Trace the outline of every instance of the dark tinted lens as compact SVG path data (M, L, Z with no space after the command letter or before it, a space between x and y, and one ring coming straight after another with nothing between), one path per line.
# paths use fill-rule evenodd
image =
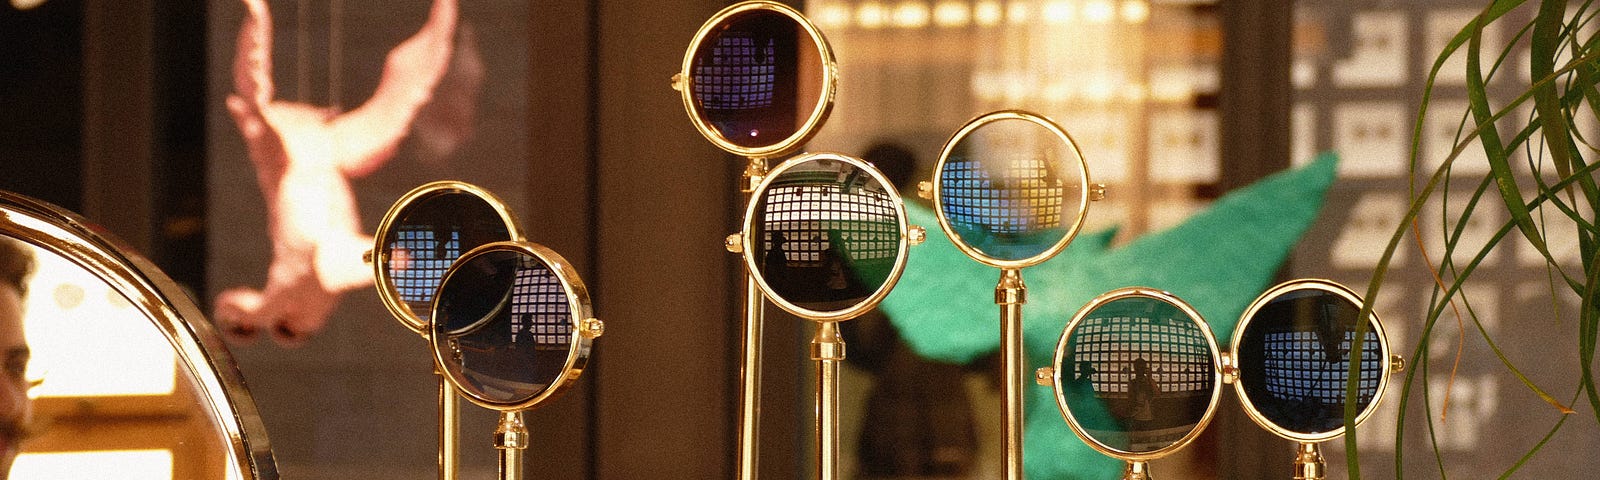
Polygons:
M385 265L398 297L421 321L428 321L435 292L447 269L462 254L484 244L512 240L506 222L492 206L477 196L465 193L442 193L413 201L399 214L383 241L389 253Z
M1004 261L1024 260L1044 253L1063 239L1080 219L1081 193L1085 183L1076 151L1049 129L1030 121L1018 119L1003 119L986 124L970 132L953 146L939 173L940 205L945 217L961 241L994 259Z
M1138 453L1154 452L1176 444L1197 427L1210 407L1216 385L1213 352L1201 326L1178 307L1161 300L1143 297L1127 297L1106 302L1087 314L1071 333L1059 369L1065 401L1075 421L1093 440L1119 451Z
M1273 423L1287 430L1308 435L1342 429L1350 355L1360 305L1342 296L1322 290L1304 289L1289 291L1269 301L1249 319L1238 346L1240 377L1245 393L1258 411ZM1362 340L1357 401L1357 411L1365 410L1376 397L1383 372L1384 360L1376 330L1369 328Z
M691 95L701 115L718 130L725 139L741 147L758 148L777 144L795 134L820 101L823 81L821 57L813 41L794 19L773 11L755 10L733 16L716 28L700 45L691 63Z
M571 349L574 320L564 287L551 269L536 257L515 251L496 250L469 258L441 288L433 333L437 348L445 354L448 372L462 389L482 400L501 403L517 403L531 399L549 387L564 371Z
M812 161L787 169L771 182L757 201L757 216L750 234L754 236L758 272L773 294L806 309L822 312L843 311L859 304L883 287L892 273L899 255L901 233L895 203L886 186L867 172L848 163L823 159Z

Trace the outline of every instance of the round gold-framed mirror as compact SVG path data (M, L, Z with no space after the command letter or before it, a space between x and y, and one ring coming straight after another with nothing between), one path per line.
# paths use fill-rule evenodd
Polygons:
M744 217L741 249L745 264L769 299L787 312L815 321L834 321L852 319L877 305L892 289L905 267L911 237L920 235L920 227L909 226L901 198L886 176L863 160L834 153L814 153L792 158L773 169L756 189Z
M1103 196L1103 186L1091 183L1087 165L1077 145L1063 128L1044 116L1020 110L1003 110L982 115L968 122L946 142L935 168L933 181L924 187L930 191L941 227L960 250L981 263L998 268L1016 269L1042 263L1066 248L1081 228L1091 202Z
M278 479L278 473L264 425L237 366L214 327L184 290L154 265L117 240L95 230L92 223L75 214L37 200L5 191L0 194L0 241L27 245L41 268L75 269L66 275L89 279L89 284L66 282L51 290L26 292L29 297L43 297L66 308L106 302L129 315L118 315L116 329L75 331L80 341L92 343L92 336L118 331L142 331L155 342L149 346L164 352L164 360L128 359L114 372L98 368L99 382L90 377L89 383L111 384L131 375L131 369L172 361L166 391L122 395L100 392L89 395L99 400L69 400L82 407L67 414L77 427L59 421L49 429L67 429L69 437L64 443L76 451L91 440L84 434L99 431L126 437L128 431L94 426L128 425L129 419L148 418L151 411L198 417L199 426L165 430L160 436L186 438L182 443L203 444L196 454L174 447L140 459L166 463L183 478L219 478ZM30 408L48 409L49 399L27 397ZM124 445L140 443L139 438L110 438L105 442ZM49 352L31 351L35 345L22 345L20 350L42 358ZM47 385L59 371L52 370L40 378ZM62 272L34 271L33 278ZM23 465L11 465L8 451L6 473ZM19 346L11 345L5 349L14 353ZM36 326L31 318L26 320L31 330ZM7 451L18 446L8 440ZM103 466L106 460L87 460ZM113 352L98 352L99 356L112 356ZM59 447L44 447L50 451L60 451Z
M1363 300L1344 285L1324 279L1297 279L1271 287L1248 306L1236 328L1231 345L1233 364L1238 376L1232 383L1248 416L1260 426L1284 438L1305 443L1328 440L1342 436L1350 359ZM1374 311L1362 340L1358 371L1356 424L1360 424L1376 410L1391 374L1401 361L1392 355L1381 320Z
M373 267L376 287L382 302L394 317L414 333L423 334L428 330L433 297L447 270L464 253L485 244L521 239L521 232L505 203L488 191L474 185L455 181L438 181L420 186L405 194L393 204L381 221L375 235Z
M697 130L719 148L744 157L776 157L795 150L814 135L830 113L837 83L837 67L831 47L816 26L800 12L786 5L768 1L748 1L735 4L716 13L698 30L687 51L680 71L673 79L673 87L680 91L685 109Z
M1065 420L1076 434L1097 451L1128 462L1144 462L1172 454L1195 440L1215 415L1223 383L1220 352L1207 324L1190 305L1168 292L1142 287L1131 287L1105 292L1080 309L1064 330L1056 348L1050 375L1058 406Z
M445 275L432 305L431 337L436 366L457 389L475 404L504 412L523 411L555 396L574 384L587 364L593 340L604 332L603 323L594 318L588 291L573 266L553 250L528 242L497 242L480 246L462 256Z

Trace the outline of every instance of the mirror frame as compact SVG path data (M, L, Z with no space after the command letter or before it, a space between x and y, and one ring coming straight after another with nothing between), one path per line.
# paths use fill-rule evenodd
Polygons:
M752 192L744 216L740 238L740 250L746 269L756 281L764 296L787 312L812 321L829 322L852 319L873 308L891 292L903 273L907 262L913 227L909 223L903 199L886 176L866 161L838 153L823 152L800 155L785 161L769 172ZM886 188L895 211L896 223L899 229L896 258L889 275L878 289L865 299L850 307L831 312L807 309L776 295L760 270L759 259L755 257L755 236L751 234L758 213L757 206L763 203L761 199L773 182L788 170L805 163L824 160L844 162L865 172Z
M947 140L938 158L930 186L932 202L941 228L956 247L966 255L985 265L1005 269L1018 269L1038 264L1048 260L1066 248L1082 228L1088 212L1089 204L1097 198L1090 191L1098 188L1089 175L1086 161L1078 145L1062 127L1044 116L1023 110L1001 110L979 116L968 122ZM942 175L946 164L956 145L982 126L1005 120L1022 120L1040 125L1055 135L1078 159L1076 167L1083 182L1079 190L1079 207L1076 213L1076 220L1061 239L1040 253L1028 258L1016 260L1002 260L989 256L971 245L956 232L950 223L942 202ZM1063 211L1062 215L1065 219L1069 212Z
M1304 290L1316 290L1332 293L1349 301L1359 310L1364 306L1363 300L1355 293L1339 283L1324 279L1308 278L1287 281L1268 289L1249 305L1236 325L1230 347L1231 368L1238 372L1240 368L1237 353L1246 331L1255 314L1269 302L1287 293ZM1285 429L1265 417L1246 393L1243 378L1235 378L1232 382L1243 409L1251 420L1263 428L1283 438L1305 443L1318 442L1340 437L1345 432L1343 427L1315 434L1305 434ZM1382 370L1374 400L1355 417L1355 425L1359 425L1374 413L1381 402L1398 359L1392 355L1386 333L1376 311L1372 311L1369 323L1378 337Z
M1210 327L1193 307L1171 293L1148 287L1124 287L1101 294L1079 309L1062 333L1054 354L1050 372L1053 392L1061 414L1076 435L1092 448L1108 456L1130 462L1142 462L1161 458L1180 450L1196 440L1214 418L1220 404L1220 396L1224 385L1222 355ZM1064 391L1063 370L1061 366L1071 335L1085 318L1100 306L1113 301L1128 298L1149 298L1173 305L1197 323L1207 342L1212 358L1212 371L1213 385L1210 402L1199 422L1182 438L1168 446L1147 452L1129 452L1110 447L1087 433L1072 414Z
M447 271L440 284L440 290L461 267L476 257L487 253L509 251L534 257L545 264L563 285L572 321L572 338L563 370L543 390L525 400L508 402L502 402L481 398L460 383L459 366L453 369L445 360L445 353L434 336L439 322L430 322L429 342L436 368L445 379L452 384L463 397L484 408L505 412L525 410L556 396L574 385L585 369L593 347L592 341L604 333L604 324L595 318L588 290L571 263L552 250L539 244L523 241L507 241L485 244L462 255ZM440 308L439 296L435 295L431 313L436 319Z
M264 425L238 366L213 325L178 284L126 244L97 228L85 218L50 204L11 192L0 191L0 233L63 257L106 282L110 288L124 297L160 331L175 351L181 368L194 379L197 397L208 404L212 421L227 437L224 442L231 458L224 462L247 478L275 480L279 476Z
M402 213L418 201L449 194L464 194L476 197L488 204L499 216L504 223L510 236L507 241L523 240L522 233L508 207L501 199L481 187L458 181L436 181L419 186L400 197L390 208L382 219L374 235L374 247L370 251L376 287L381 302L392 315L410 330L425 337L429 334L429 322L423 321L399 298L399 294L387 269L386 264L391 252L383 242L388 237Z
M684 107L697 131L721 149L743 157L764 158L777 157L794 151L815 135L830 114L836 93L838 76L836 59L828 42L819 29L799 11L783 4L761 0L736 3L717 12L700 27L687 49L680 71L673 78L673 88L680 92ZM774 12L790 18L811 38L820 56L823 80L818 103L807 118L793 134L774 144L756 147L746 147L735 144L722 135L718 129L707 120L695 103L693 95L692 70L696 54L703 43L709 40L713 31L735 16L756 11Z

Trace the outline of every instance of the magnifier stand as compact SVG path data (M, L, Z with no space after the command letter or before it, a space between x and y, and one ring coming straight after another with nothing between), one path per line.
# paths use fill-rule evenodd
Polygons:
M1022 308L1026 301L1026 289L1019 269L1002 269L1001 277L995 291L995 303L1000 306L1002 326L1002 369L1004 402L1002 406L1004 423L1002 478L1006 480L1020 480L1024 477L1022 444L1024 413L1024 380L1026 372L1022 330L1023 318Z
M438 440L440 448L438 460L439 466L439 479L444 480L457 480L459 470L459 419L461 398L455 387L446 379L444 375L436 370L439 383L439 423Z
M519 411L509 411L502 414L494 435L495 448L500 452L498 466L500 480L522 480L522 473L523 455L529 440L529 434L523 420L523 413Z
M815 336L811 343L811 358L817 362L816 377L816 435L818 480L836 480L839 476L839 366L845 357L845 345L836 322L820 322Z
M1318 443L1304 442L1298 444L1298 450L1294 465L1294 474L1292 478L1296 480L1323 480L1326 475L1326 465Z
M740 396L739 413L738 458L736 466L740 480L754 480L758 474L758 449L762 361L763 313L765 298L755 277L748 269L743 269L744 291ZM759 185L768 171L766 158L750 157L743 175L744 181L741 187L747 205L751 200L750 195Z
M1150 474L1147 461L1131 461L1126 464L1122 480L1150 480L1153 478Z

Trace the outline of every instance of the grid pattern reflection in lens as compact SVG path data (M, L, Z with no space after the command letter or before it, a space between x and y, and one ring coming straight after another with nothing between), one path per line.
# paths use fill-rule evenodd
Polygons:
M1343 428L1346 388L1359 305L1344 297L1325 290L1306 289L1286 292L1268 301L1251 316L1238 346L1241 384L1253 407L1265 418L1281 428L1301 434L1331 432ZM1376 400L1385 372L1386 359L1378 330L1370 328L1361 340L1363 344L1358 373L1358 411L1364 410Z
M542 260L526 253L502 250L485 252L464 260L441 287L436 314L442 315L435 324L436 341L450 363L446 367L465 392L485 401L510 404L525 401L538 395L555 382L565 371L571 354L574 319L566 290L559 277Z
M449 267L464 253L485 244L513 240L517 235L514 223L502 203L490 193L472 185L448 181L425 184L407 193L386 214L376 234L380 261L377 265L380 297L388 308L406 325L420 333L427 328L435 293Z
M757 208L761 215L757 230L761 274L769 287L786 300L811 310L839 310L860 303L882 287L894 269L899 253L901 235L895 202L882 184L862 170L843 162L817 161L809 165L790 169L772 181L760 199Z
M803 113L808 114L813 101L803 102L809 107L802 111L798 82L814 80L815 72L802 72L800 57L802 44L810 44L811 38L801 35L800 25L792 18L776 11L754 10L731 17L701 45L690 68L690 94L698 109L726 140L743 147L753 148L774 144L795 133ZM815 48L810 48L809 54L815 56Z
M1077 423L1086 434L1107 447L1124 452L1143 453L1158 451L1183 441L1205 418L1218 388L1212 344L1203 328L1178 308L1155 299L1134 297L1113 300L1099 306L1073 328L1060 368L1063 393Z
M413 225L401 225L396 233L396 240L388 244L390 252L389 271L401 299L415 311L424 311L431 306L433 295L448 268L462 253L459 228L449 228L439 232L429 226ZM442 239L440 233L445 235Z
M1047 260L1071 241L1086 214L1089 191L1087 169L1074 143L1063 130L1043 117L1020 111L1001 111L983 115L964 126L946 144L937 167L935 196L942 224L964 252L989 265L1004 268L1021 268Z

